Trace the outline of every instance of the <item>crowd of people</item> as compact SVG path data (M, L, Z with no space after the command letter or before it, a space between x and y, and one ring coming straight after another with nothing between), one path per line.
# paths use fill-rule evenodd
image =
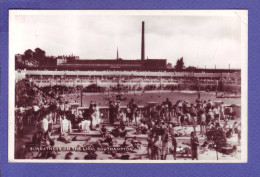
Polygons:
M34 105L21 106L21 104L17 104L15 115L15 134L17 139L23 139L24 127L28 125L34 127L32 142L33 146L41 147L40 146L55 147L55 138L52 136L56 133L53 126L58 125L59 140L65 143L69 143L77 138L69 136L68 133L75 129L81 132L89 132L97 130L103 138L98 141L98 146L113 146L118 145L122 147L132 147L136 150L144 146L138 139L139 134L147 136L147 150L148 158L154 160L167 160L167 155L172 154L174 159L179 159L178 155L190 154L192 159L198 159L198 148L203 147L212 148L220 152L227 152L227 139L232 137L233 133L238 135L238 145L240 145L241 133L241 125L236 121L231 128L229 121L233 119L235 114L230 106L229 111L233 113L228 115L223 103L214 103L210 100L203 100L198 93L198 98L193 103L183 100L179 100L174 104L167 98L162 104L149 104L145 108L141 108L132 98L124 109L120 104L120 100L110 100L108 104L108 117L109 123L114 126L112 130L108 130L101 120L101 114L98 105L90 101L89 109L77 111L69 106L70 104L61 97L61 94L68 94L82 89L79 85L76 90L70 89L64 90L64 87L44 88L40 88L29 82L24 82L19 85L18 97L36 97L38 101L33 103ZM183 148L179 147L178 137L185 136L189 136L186 128L191 126L190 141L187 147ZM51 151L38 153L37 158L55 158L59 152ZM21 144L16 155L17 158L26 158L26 149L24 144ZM92 159L96 156L94 152L88 152L85 159ZM118 138L125 138L124 144L119 145L116 140ZM66 154L66 159L70 159L71 154ZM134 132L130 132L129 127L134 128ZM203 142L200 142L198 136L203 138ZM133 139L129 138L133 133L135 137Z
M233 133L238 134L238 144L240 144L241 134L241 126L236 121L232 127L227 123L234 118L234 114L230 115L227 115L223 103L213 104L211 100L206 101L201 99L199 94L198 98L193 104L186 101L178 100L174 106L168 98L160 105L157 104L147 107L146 111L139 109L133 98L127 105L126 109L121 109L119 101L109 101L109 119L111 125L117 122L121 123L111 131L107 131L104 125L101 130L101 133L105 138L107 134L113 137L127 137L127 132L126 127L133 124L135 127L135 134L141 134L148 135L148 145L147 149L150 159L165 160L170 149L173 154L175 160L178 147L176 137L185 136L185 135L175 128L181 127L184 131L188 125L192 127L190 147L191 147L191 151L192 159L198 159L198 147L200 146L197 135L200 135L205 141L203 145L211 148L214 146L209 146L210 142L217 146L216 150L221 151L223 147L227 147L227 138L231 138ZM181 150L180 154L188 153L187 147L185 150Z

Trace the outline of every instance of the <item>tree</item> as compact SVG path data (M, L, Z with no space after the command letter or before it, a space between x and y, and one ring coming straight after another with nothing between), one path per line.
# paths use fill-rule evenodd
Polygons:
M39 48L36 48L34 54L34 59L39 62L39 65L45 65L46 63L46 58L45 51Z
M188 66L190 67L186 67L185 70L189 71L193 71L197 69L197 68L193 66Z
M180 70L184 69L184 64L183 57L181 57L181 58L177 60L175 67L176 70Z
M33 51L30 49L29 49L25 51L23 57L24 62L26 60L31 60L33 57Z
M173 68L172 67L172 64L170 63L168 63L166 67L169 69Z

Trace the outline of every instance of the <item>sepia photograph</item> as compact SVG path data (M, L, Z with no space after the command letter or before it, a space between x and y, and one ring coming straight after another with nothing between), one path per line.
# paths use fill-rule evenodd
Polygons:
M248 10L243 10L9 10L9 58L8 156L9 162L74 163L247 163L247 132L248 62L247 49L248 33Z

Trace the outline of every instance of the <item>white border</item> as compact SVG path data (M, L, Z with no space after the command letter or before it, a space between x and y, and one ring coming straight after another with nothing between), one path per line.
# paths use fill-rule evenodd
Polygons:
M248 161L248 115L247 111L248 105L248 10L9 10L9 75L8 84L9 88L8 97L9 104L8 111L8 162L44 163L247 163ZM164 16L238 16L241 20L241 67L242 90L241 107L242 105L241 114L242 135L241 148L241 160L201 160L197 161L187 160L117 160L95 160L91 161L81 160L34 160L30 159L22 160L14 159L14 112L15 74L15 65L14 59L15 53L12 47L15 45L15 15L64 15L66 14L81 15L144 15L151 16L149 15Z

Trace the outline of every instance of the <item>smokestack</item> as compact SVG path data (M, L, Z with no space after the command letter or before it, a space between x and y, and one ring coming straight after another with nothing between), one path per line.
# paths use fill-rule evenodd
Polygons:
M144 60L145 58L145 41L144 32L145 31L144 27L145 29L144 25L144 21L142 21L142 35L141 50L141 60Z
M118 48L117 46L117 59L116 57L117 61L119 59Z

